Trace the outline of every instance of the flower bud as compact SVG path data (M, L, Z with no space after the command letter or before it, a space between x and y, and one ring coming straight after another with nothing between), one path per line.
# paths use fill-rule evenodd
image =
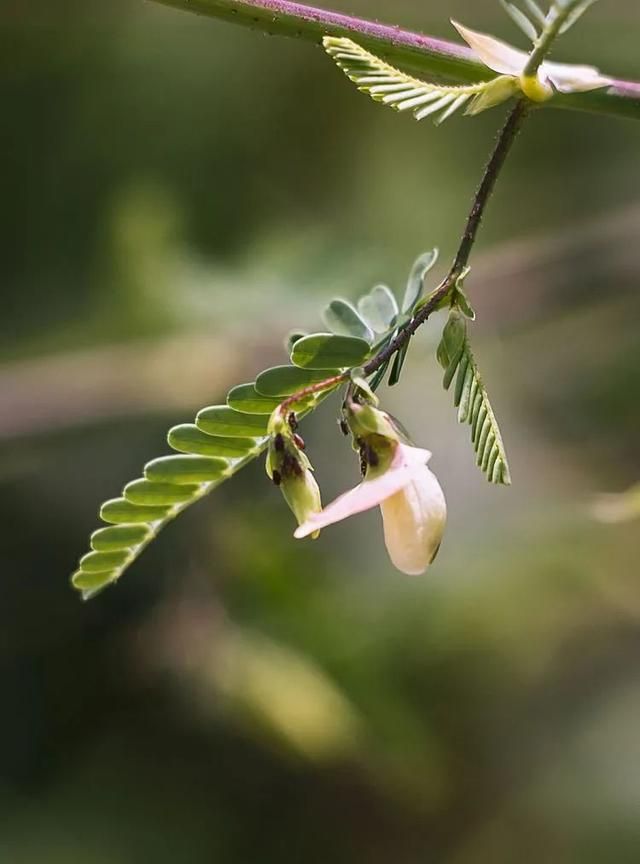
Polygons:
M313 476L311 463L303 451L304 443L298 434L294 431L298 423L292 423L290 418L286 423L275 411L270 424L271 435L267 454L266 467L267 474L281 490L288 505L301 525L321 510L320 490ZM313 537L317 536L320 531L315 531Z

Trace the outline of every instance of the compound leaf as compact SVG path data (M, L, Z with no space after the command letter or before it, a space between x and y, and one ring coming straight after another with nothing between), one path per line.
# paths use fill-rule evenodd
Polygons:
M472 85L450 86L426 82L415 78L388 64L348 38L326 36L323 40L324 49L360 91L366 93L376 101L389 106L400 112L411 111L418 121L432 115L436 123L441 123L464 106L469 114L473 111L474 105L490 88L493 82L480 82Z
M499 427L468 341L466 320L457 309L453 309L445 326L442 338L437 350L437 360L445 370L443 385L448 391L455 378L454 403L458 409L458 422L470 424L472 442L477 459L477 464L491 483L509 485L511 481L506 454Z

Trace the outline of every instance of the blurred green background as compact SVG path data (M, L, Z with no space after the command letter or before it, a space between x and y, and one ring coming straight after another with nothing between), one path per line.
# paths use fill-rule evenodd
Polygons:
M452 253L502 109L435 128L386 112L355 92L320 51L135 0L11 0L0 7L2 133L0 443L2 577L0 581L0 860L9 864L123 864L288 862L606 864L640 860L640 595L638 589L638 523L603 525L591 518L594 494L624 489L640 476L640 293L640 123L552 110L532 117L514 152L486 219L468 287L480 317L472 337L509 449L514 487L495 490L474 468L467 428L458 426L434 359L438 321L416 338L401 387L382 396L422 446L428 446L449 503L450 525L437 563L423 580L395 573L386 557L377 512L328 530L314 543L294 542L292 517L257 463L168 528L119 585L85 606L67 584L103 499L115 496L147 459L166 452L165 430L272 363L283 362L282 335L292 326L319 327L318 309L335 294L353 298L379 280L401 292L414 256L437 244L443 268ZM610 74L640 78L637 49L640 21L635 0L600 2L564 41L562 59L594 62ZM493 0L343 0L341 9L451 37L448 16L518 42L518 35ZM326 501L357 478L357 466L335 429L335 405L328 404L304 428Z

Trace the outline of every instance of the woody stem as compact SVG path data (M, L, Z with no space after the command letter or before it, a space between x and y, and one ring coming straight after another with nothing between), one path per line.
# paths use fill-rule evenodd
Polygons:
M498 178L529 110L528 100L520 99L510 113L501 131L474 198L460 243L450 271L437 289L433 292L408 323L389 344L374 356L364 367L364 372L367 376L373 374L397 352L406 345L418 329L445 300L455 288L468 263L486 207L490 199Z

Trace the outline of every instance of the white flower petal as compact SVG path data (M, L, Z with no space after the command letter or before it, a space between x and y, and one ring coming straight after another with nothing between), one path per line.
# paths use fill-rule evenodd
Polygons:
M314 513L294 532L294 536L299 539L307 536L325 527L372 508L378 505L410 483L414 475L422 471L431 456L430 451L398 443L391 464L386 472L372 479L366 479L357 486L337 498L318 513Z
M586 92L608 86L612 83L612 79L602 75L596 67L561 63L544 62L541 67L541 73L550 80L558 91L563 93L580 92Z
M440 546L446 521L446 504L443 492L435 476L425 465L421 465L418 470L414 470L411 482L401 490L381 503L385 541L390 558L397 569L409 575L422 575L434 558Z
M465 27L452 19L451 22L461 36L476 54L483 64L500 74L519 76L524 68L528 59L527 54L492 36Z

